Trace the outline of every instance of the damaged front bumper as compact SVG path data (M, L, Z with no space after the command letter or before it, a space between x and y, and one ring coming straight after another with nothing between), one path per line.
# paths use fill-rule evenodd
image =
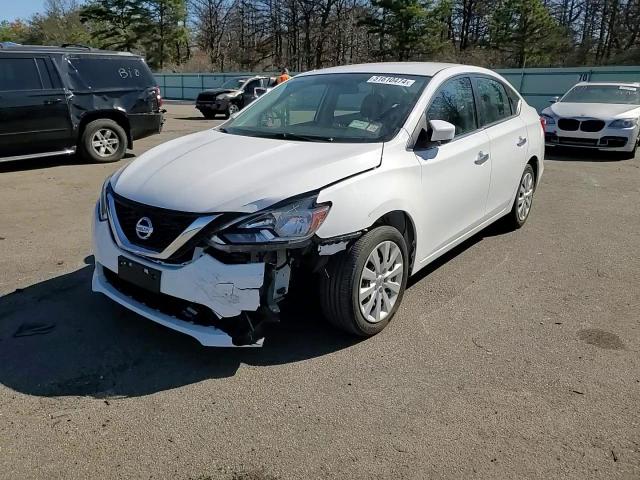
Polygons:
M261 289L265 280L265 263L226 264L207 254L203 254L186 264L167 264L148 260L119 248L112 236L108 222L99 220L96 214L93 225L93 249L95 257L95 268L92 284L93 291L101 293L129 309L153 321L190 336L206 346L262 346L263 338L252 333L254 323L251 318L251 314L261 315ZM160 273L159 292L146 292L133 285L129 285L118 278L119 262L123 258ZM239 330L235 324L241 324L243 329ZM250 330L248 336L245 327Z

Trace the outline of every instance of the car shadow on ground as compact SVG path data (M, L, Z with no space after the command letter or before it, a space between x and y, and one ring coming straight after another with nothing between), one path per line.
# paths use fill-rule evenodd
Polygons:
M101 295L92 293L90 287L93 267L88 260L86 266L74 272L44 281L0 298L0 383L18 392L40 396L134 397L174 388L208 379L219 379L233 376L242 363L257 366L263 366L295 362L324 355L353 345L359 341L327 326L320 316L319 309L297 302L283 310L283 321L269 331L263 348L205 348L189 337L167 329L130 312Z
M624 152L611 152L578 148L562 147L546 147L545 156L545 160L558 161L602 162L618 162L628 160L633 160L626 157Z
M263 348L242 348L232 349L203 347L189 337L167 329L132 313L101 295L92 293L90 289L93 258L85 259L86 266L74 272L47 280L0 297L0 383L18 392L39 396L87 396L99 398L142 396L210 379L222 379L234 375L241 364L264 366L303 361L350 347L363 340L349 336L329 326L321 316L314 283L307 279L297 284L297 300L284 305L281 323L268 330ZM485 238L510 232L499 221L458 246L425 268L409 281L409 289L446 263Z
M87 165L87 161L83 159L80 155L75 154L73 155L64 155L48 157L41 157L23 160L17 160L4 162L0 162L0 173L16 172L51 168L61 166ZM133 153L127 152L122 160L127 160L136 156Z

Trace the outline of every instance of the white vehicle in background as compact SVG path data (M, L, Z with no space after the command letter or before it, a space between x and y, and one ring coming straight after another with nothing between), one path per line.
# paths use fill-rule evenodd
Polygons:
M589 83L583 82L572 87L564 96L542 111L542 117L546 120L545 137L547 146L566 146L588 148L611 151L625 152L629 158L634 157L638 146L640 109L640 83Z
M369 336L380 332L392 319L402 300L408 277L501 217L517 229L529 217L535 188L543 172L544 138L539 116L501 76L482 68L438 63L391 63L337 67L299 75L261 97L221 127L173 140L150 150L106 180L96 207L93 228L95 263L93 290L156 322L189 335L208 346L262 345L266 325L278 320L279 302L285 298L300 272L316 272L318 290L305 293L318 296L326 319L354 335Z

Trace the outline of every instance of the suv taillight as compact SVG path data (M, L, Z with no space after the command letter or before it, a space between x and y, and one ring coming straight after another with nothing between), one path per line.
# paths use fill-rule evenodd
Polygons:
M546 121L546 119L544 117L540 116L540 122L543 132L545 131Z
M161 107L163 103L163 101L161 95L160 87L159 86L155 86L157 87L154 87L157 101L158 105L158 107Z

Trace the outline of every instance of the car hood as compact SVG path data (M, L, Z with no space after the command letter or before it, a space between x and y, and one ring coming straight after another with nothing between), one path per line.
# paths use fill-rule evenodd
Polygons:
M208 130L169 141L143 154L124 169L112 182L112 187L117 194L141 203L173 210L202 213L207 212L255 212L287 198L315 190L345 178L379 166L382 154L382 143L328 143L289 141L226 134L215 130Z
M200 93L199 95L205 93L203 94L212 95L217 95L225 93L235 93L240 91L237 89L208 89L210 90L205 90Z
M549 114L558 117L589 117L602 119L606 120L609 119L633 117L640 115L640 109L637 105L619 104L583 103L558 102L544 109L542 113Z

